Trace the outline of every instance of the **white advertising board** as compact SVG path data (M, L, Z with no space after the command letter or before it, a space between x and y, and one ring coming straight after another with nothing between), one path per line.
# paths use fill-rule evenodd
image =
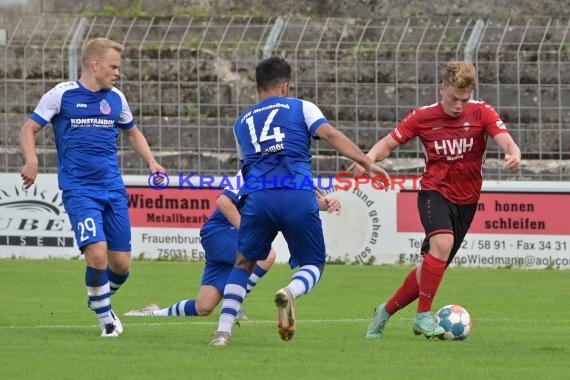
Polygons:
M475 267L570 268L570 184L563 182L485 182L475 219L452 265ZM419 254L423 236L423 231L416 207L415 178L408 178L394 185L387 191L376 189L368 183L351 184L335 182L341 189L334 186L325 191L327 196L339 198L343 205L342 215L321 213L328 259L352 263L397 264L413 264L422 260ZM128 191L132 231L133 257L166 260L203 260L204 252L200 243L199 228L207 219L215 207L215 200L221 191L214 187L201 189L173 180L167 189L157 190L149 188L145 176L124 176ZM35 185L27 191L22 191L20 174L4 174L0 186L0 258L16 257L20 258L77 257L79 253L57 186L56 175L40 175ZM279 235L274 243L278 262L287 262L289 255L285 240Z

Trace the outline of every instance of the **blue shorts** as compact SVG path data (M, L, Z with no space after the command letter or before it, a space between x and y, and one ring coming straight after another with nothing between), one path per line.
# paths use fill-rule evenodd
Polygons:
M242 215L240 225L238 244L238 251L250 262L266 259L271 248L271 244L280 230L286 241L291 255L290 264L292 268L297 266L314 265L320 268L325 264L326 254L322 226L315 194L311 191L279 188L255 191L244 196L244 205L241 211Z
M73 229L78 246L83 251L84 247L90 244L106 240L108 250L131 252L131 233L127 193L125 189L116 190L66 190L62 192L63 203Z
M201 285L208 285L216 287L223 294L228 277L235 264L237 248L238 230L232 228L228 228L202 238L201 242L205 252L205 257L206 263L203 273Z

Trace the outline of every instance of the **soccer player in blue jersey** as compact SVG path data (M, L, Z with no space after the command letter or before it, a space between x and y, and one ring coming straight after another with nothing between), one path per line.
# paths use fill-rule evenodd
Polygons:
M131 234L126 191L119 168L117 156L117 141L119 130L123 131L127 140L136 152L146 163L152 173L166 171L156 161L145 138L135 123L128 104L123 93L114 87L120 74L122 45L105 38L97 38L85 44L81 58L82 72L78 81L60 83L44 95L20 133L20 143L25 162L20 174L26 189L33 185L38 173L38 161L34 137L49 121L53 125L58 158L58 183L62 193L63 203L70 220L78 246L84 255L86 266L85 280L88 296L88 303L100 322L102 337L117 337L124 329L111 307L110 297L128 279L131 254Z
M224 290L224 298L216 334L210 344L214 346L225 346L229 344L234 321L246 294L247 282L256 262L267 257L271 244L278 232L282 232L290 251L290 264L292 268L299 267L288 285L276 292L275 299L278 315L278 330L282 340L288 341L293 337L296 327L295 311L293 303L295 299L310 292L320 279L325 263L325 251L323 233L317 202L313 192L310 148L311 138L319 138L325 140L343 155L361 164L371 176L378 175L388 177L388 173L378 166L341 132L332 127L316 105L308 101L288 97L291 68L285 60L279 57L272 57L261 62L256 68L256 81L259 103L247 110L236 119L234 129L244 177L244 184L239 193L243 200L242 216L238 239L238 251L235 264Z
M210 314L222 299L225 285L236 260L238 233L241 218L238 205L238 182L235 177L217 200L217 208L200 230L201 243L204 249L206 261L198 296L194 299L186 299L162 309L157 304L150 304L141 309L128 311L125 316L205 316ZM256 262L255 268L248 279L246 293L250 292L260 279L264 276L274 263L276 255L272 248L265 260ZM340 214L342 205L338 199L325 197L316 192L320 210ZM238 318L246 319L243 309L239 310ZM238 173L237 177L241 177L241 173Z

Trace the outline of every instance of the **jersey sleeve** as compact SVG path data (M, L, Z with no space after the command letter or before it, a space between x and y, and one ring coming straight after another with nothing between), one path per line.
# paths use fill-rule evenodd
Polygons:
M313 103L305 100L301 100L302 104L302 109L305 122L308 127L310 133L313 138L318 139L318 136L316 135L316 131L319 126L325 123L328 123L328 121L324 116L321 110Z
M229 180L230 184L224 188L222 194L227 196L229 198L235 203L233 204L237 204L238 200L238 195L241 184L242 176L241 170L236 174L237 175Z
M124 129L129 129L133 127L135 123L134 124L134 119L131 111L125 96L119 89L113 88L113 90L120 96L121 102L121 112L119 116L118 123L119 128Z
M236 131L240 124L239 121L241 118L240 116L235 122L233 128L234 137L236 145L237 154L238 160L242 160L244 157L243 149L240 143L239 144L238 136Z
M506 126L496 111L493 107L483 102L482 109L482 117L486 132L491 138L501 133L507 133L509 132Z
M392 129L391 135L398 143L403 144L409 141L417 136L417 127L419 124L419 118L417 110L414 111L407 115L397 126L393 131Z
M43 95L39 102L37 106L31 115L30 118L41 126L44 126L51 121L52 118L60 112L61 104L61 100L64 92L59 85L55 87Z

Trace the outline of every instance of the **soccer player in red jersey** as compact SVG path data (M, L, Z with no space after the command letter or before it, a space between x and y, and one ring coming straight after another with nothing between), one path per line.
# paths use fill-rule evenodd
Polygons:
M444 333L443 327L437 326L431 313L432 303L446 269L456 254L474 217L482 185L482 170L488 135L494 140L504 153L504 166L513 172L520 168L521 153L502 120L491 106L482 101L470 100L476 77L476 69L470 62L452 61L447 64L442 74L443 81L440 85L441 102L418 108L401 121L393 131L375 144L368 154L374 161L380 161L388 157L393 150L416 137L420 138L425 155L425 166L418 195L418 210L426 234L421 251L424 261L409 273L402 285L388 301L378 306L366 334L366 338L377 338L382 336L384 328L391 315L418 299L417 315L413 323L414 334L429 337L439 336ZM364 170L356 164L352 164L355 174L363 174Z

